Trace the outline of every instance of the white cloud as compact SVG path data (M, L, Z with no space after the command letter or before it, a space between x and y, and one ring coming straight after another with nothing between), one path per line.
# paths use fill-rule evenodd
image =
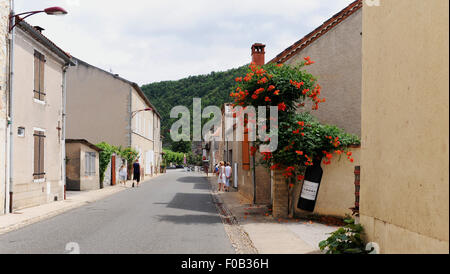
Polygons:
M101 0L15 0L16 12L41 9L51 6L60 6L67 9L69 14L63 17L36 15L27 20L32 24L39 25L46 29L44 33L58 45L78 58L107 70L111 69L122 76L140 84L163 80L169 80L236 67L250 62L250 45L255 42L267 43L267 59L272 58L354 0L226 0L133 0L123 1Z

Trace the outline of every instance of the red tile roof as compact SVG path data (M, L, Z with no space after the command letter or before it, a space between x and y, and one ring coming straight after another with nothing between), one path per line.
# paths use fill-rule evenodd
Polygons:
M325 34L354 13L362 8L363 4L362 0L356 0L348 6L338 13L324 23L313 31L301 39L279 54L273 59L268 63L283 63L308 46L316 40Z

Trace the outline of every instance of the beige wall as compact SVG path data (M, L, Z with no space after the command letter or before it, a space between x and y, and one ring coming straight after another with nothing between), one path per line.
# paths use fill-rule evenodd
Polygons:
M6 185L5 166L6 156L6 126L7 104L7 82L8 72L7 68L8 60L8 41L7 37L8 31L8 18L10 10L10 0L0 0L0 216L4 213Z
M363 75L362 126L361 221L367 232L368 240L379 243L382 253L449 253L449 245L449 86L448 82L449 68L448 41L449 0L397 0L383 1L379 7L364 6L363 31Z
M309 56L317 63L307 67L306 70L318 78L318 82L322 87L322 97L326 98L326 102L321 104L319 110L311 112L323 123L335 125L344 129L348 132L360 136L361 132L361 79L362 67L361 62L362 58L361 54L362 40L361 36L362 28L362 10L358 10L343 21L290 59L284 63L288 65L295 65L304 61L304 57ZM306 110L311 110L309 105Z
M52 53L30 38L20 29L16 28L14 55L15 62L14 67L15 72L14 91L14 126L13 130L14 146L13 157L14 169L13 173L14 183L14 209L18 209L37 205L53 201L56 196L59 200L63 199L63 182L61 176L62 143L57 127L62 125L62 82L63 76L62 69L64 62L56 57ZM33 177L34 130L41 129L45 131L45 169L46 175L45 182L40 183L34 182ZM45 71L45 87L46 97L45 102L37 102L34 98L34 53L35 49L46 56ZM18 127L25 127L25 137L18 137L17 133Z
M99 156L97 151L83 144L79 143L67 143L66 146L67 163L66 168L66 174L68 189L70 189L68 185L73 185L73 190L87 191L92 190L96 190L100 188L99 163ZM85 172L85 157L87 152L95 152L96 154L95 168L96 172L95 175L91 175L87 176Z
M128 83L116 78L112 75L94 67L87 65L80 61L77 66L69 68L67 78L67 120L66 139L85 139L94 144L97 144L104 141L110 144L118 146L128 147L130 142L129 123L130 116L129 111L130 100L129 99L132 88Z
M131 112L144 109L149 107L136 90L129 82L79 60L77 67L70 68L68 75L67 102L67 139L85 139L95 144L103 141L116 146L131 147L141 152L141 164L144 171L148 171L145 165L148 160L145 154L149 151L154 151L153 171L147 172L149 174L159 171L161 147L160 134L160 117L154 112L138 112L130 122ZM152 136L150 132L150 120L152 125Z
M316 214L328 216L344 217L347 215L351 215L352 211L349 209L355 206L355 167L360 164L361 149L357 148L348 149L353 153L354 162L352 163L343 155L340 160L338 157L332 159L331 165L326 165L322 164L323 175L319 190L315 209L313 213ZM296 194L295 199L297 202L300 195L302 184L298 184L296 187ZM296 208L296 213L300 215L306 213Z
M146 176L151 176L159 172L161 147L160 143L160 120L157 114L153 111L145 111L141 112L138 112L134 117L132 121L132 130L131 147L140 152L140 162ZM139 111L150 107L146 103L138 94L136 90L133 89L132 96L132 111ZM153 151L153 155L149 153Z

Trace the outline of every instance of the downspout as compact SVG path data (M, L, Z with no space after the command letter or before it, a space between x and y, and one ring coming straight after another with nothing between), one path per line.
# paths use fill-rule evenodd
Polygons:
M256 153L253 157L252 155L253 172L252 176L253 184L253 204L256 205L256 163L255 159ZM255 146L255 144L253 141L252 146Z
M69 64L65 64L62 69L63 70L63 74L62 103L62 134L61 138L62 150L61 148L62 154L62 166L61 179L63 183L63 190L64 200L66 200L66 151L65 147L66 131L66 107L67 85L67 69L68 69L70 65Z
M10 34L11 36L9 50L9 83L9 135L9 150L8 161L7 165L9 165L9 202L8 206L9 210L9 214L13 212L13 196L14 188L13 190L14 180L13 168L14 136L13 123L14 119L13 104L14 93L13 91L14 69L14 50L15 32L15 28L13 28ZM11 13L10 26L13 26L15 24L14 9L14 1L11 1Z

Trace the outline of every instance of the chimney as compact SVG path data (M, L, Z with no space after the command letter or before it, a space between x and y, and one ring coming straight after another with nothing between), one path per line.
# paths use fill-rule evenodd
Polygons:
M259 66L261 66L265 64L265 45L261 43L254 43L252 47L252 62Z
M34 26L35 29L41 33L45 30L45 29L39 26Z

